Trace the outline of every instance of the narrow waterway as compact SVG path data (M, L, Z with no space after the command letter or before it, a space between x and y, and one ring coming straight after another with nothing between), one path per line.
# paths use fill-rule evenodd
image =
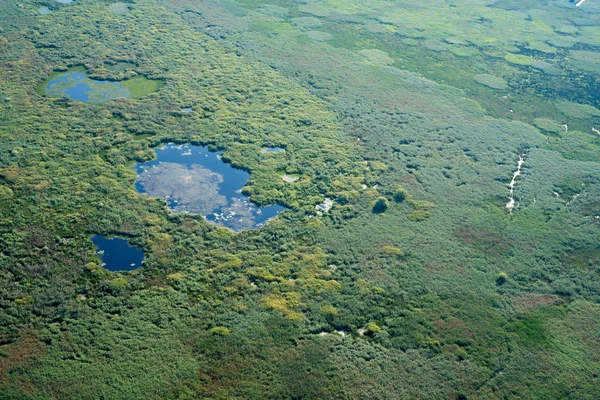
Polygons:
M521 154L523 155L519 155L519 159L518 163L517 170L514 172L513 177L509 185L510 192L509 193L509 202L507 203L505 208L510 212L514 208L515 204L514 195L514 188L516 184L516 181L517 177L521 175L521 170L525 160L525 154Z

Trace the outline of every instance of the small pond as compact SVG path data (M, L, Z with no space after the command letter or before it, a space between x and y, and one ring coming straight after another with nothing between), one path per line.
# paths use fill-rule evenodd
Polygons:
M138 191L157 198L165 198L170 209L175 212L185 212L201 214L209 221L236 231L259 228L286 208L279 205L259 207L250 202L241 192L249 178L249 173L235 168L221 160L221 153L209 151L205 146L167 144L156 150L157 158L149 162L138 164L134 167L138 175L135 187Z
M72 0L56 0L56 2L61 3L68 4L66 3L71 3L74 1Z
M95 246L98 248L96 252L101 259L104 267L111 271L130 271L141 267L144 259L144 253L140 250L134 247L130 246L127 240L119 238L109 238L99 235L94 235L91 239Z
M53 73L41 86L39 90L41 94L45 94L51 97L67 97L73 100L98 103L118 98L138 98L155 91L164 85L164 82L160 80L151 80L141 76L137 76L133 78L121 81L95 80L88 77L86 69L81 66L73 67L66 71Z
M43 7L39 9L39 12L43 15L50 13L52 11L47 7Z

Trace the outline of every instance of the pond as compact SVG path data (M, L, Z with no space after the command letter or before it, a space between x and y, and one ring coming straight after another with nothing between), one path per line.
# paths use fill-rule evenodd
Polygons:
M220 152L210 152L206 146L176 145L171 143L156 149L157 159L134 166L138 176L135 187L139 192L158 198L165 198L170 209L175 212L186 212L203 215L207 220L235 231L259 228L286 208L279 205L260 207L253 204L240 192L249 179L249 174L222 161Z
M138 98L155 91L164 85L164 82L160 80L151 80L141 76L137 76L133 78L121 81L96 80L89 78L86 69L81 66L73 67L66 71L53 73L41 86L38 91L43 94L53 97L67 97L73 100L98 103L118 98Z
M50 13L52 11L47 7L43 7L39 9L39 12L43 15Z
M130 246L127 240L119 238L109 238L99 235L94 235L91 239L95 246L98 248L96 252L101 259L104 267L111 271L130 271L139 268L143 265L144 253L140 250L134 247Z

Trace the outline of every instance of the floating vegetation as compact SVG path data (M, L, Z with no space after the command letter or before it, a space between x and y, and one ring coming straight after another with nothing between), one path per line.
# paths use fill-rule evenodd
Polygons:
M426 49L438 52L446 51L448 48L448 44L445 43L439 40L427 40L423 42L423 45Z
M508 85L505 79L493 75L487 74L479 74L474 76L474 80L479 83L490 88L499 90L506 89Z
M504 58L504 59L510 63L523 66L527 66L532 65L533 61L534 61L532 57L525 55L519 54L507 53Z
M262 149L261 153L284 153L287 151L283 148L279 147L268 147L263 149Z
M52 75L44 86L45 94L51 97L67 97L71 99L86 102L102 102L113 99L129 97L129 92L122 86L116 82L108 81L100 81L89 79L83 67L75 67L66 72Z
M560 101L556 103L556 107L567 116L575 118L581 118L600 117L600 110L590 105L582 104L566 101Z
M94 244L97 248L96 252L102 261L104 267L111 271L130 271L141 267L144 259L144 253L140 250L134 247L130 246L127 240L120 238L109 238L99 235L94 235L91 239Z
M136 64L129 62L128 62L121 61L114 64L106 64L106 68L112 72L121 72L125 71L129 69L132 69L136 67Z
M298 18L293 18L291 21L292 24L300 30L308 30L308 31L316 29L321 27L322 26L322 22L318 19L313 17L300 17Z
M125 14L129 12L130 8L128 4L122 2L119 2L109 5L109 8L114 14L119 15Z
M260 207L253 204L240 192L249 179L249 173L235 168L221 160L221 153L209 151L207 147L187 145L167 144L156 150L157 159L149 162L138 164L135 168L138 174L136 189L140 192L156 198L165 198L170 209L175 212L186 212L203 215L207 220L236 231L259 228L285 208L279 205Z
M164 85L164 82L160 80L151 80L141 76L137 76L131 79L121 81L95 80L88 77L87 72L83 66L73 67L64 72L57 72L51 75L40 87L39 92L52 97L67 97L73 100L98 103L118 98L138 98L155 91Z
M364 49L359 51L359 52L364 58L367 63L377 65L393 65L394 61L386 52L376 49Z
M299 178L298 176L292 175L282 174L281 177L285 182L292 183L298 180Z
M305 33L312 39L318 41L324 41L331 40L333 36L329 33L328 32L316 31L309 31Z

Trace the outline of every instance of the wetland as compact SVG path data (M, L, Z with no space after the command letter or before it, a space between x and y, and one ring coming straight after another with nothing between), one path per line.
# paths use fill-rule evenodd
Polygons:
M135 187L138 192L146 194L151 197L166 199L168 207L175 213L185 212L193 214L200 214L212 223L229 228L234 231L259 228L286 208L279 205L259 207L249 201L241 192L251 176L247 172L235 168L222 160L222 153L210 151L207 146L180 145L169 143L156 149L157 159L134 166L138 176Z

